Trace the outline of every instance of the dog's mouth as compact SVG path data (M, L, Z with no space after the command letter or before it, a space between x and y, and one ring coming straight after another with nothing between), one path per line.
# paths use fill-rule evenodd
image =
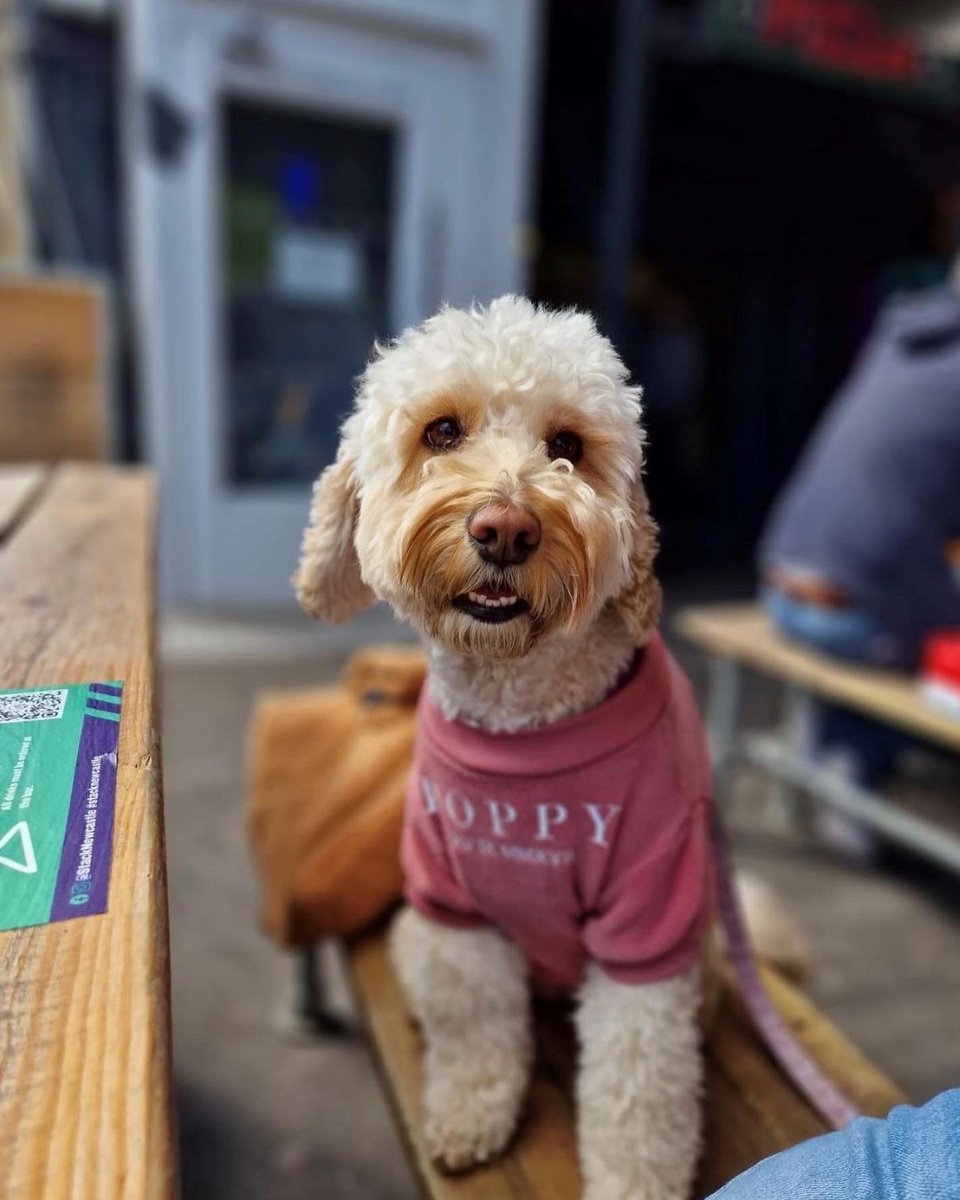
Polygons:
M452 602L454 607L480 622L491 624L500 624L513 620L529 611L529 603L512 590L488 587L482 587L456 596Z

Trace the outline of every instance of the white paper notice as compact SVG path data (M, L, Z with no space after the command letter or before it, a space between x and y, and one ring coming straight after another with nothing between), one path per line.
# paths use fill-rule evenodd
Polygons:
M276 289L288 299L343 305L353 304L359 297L363 286L363 257L359 241L354 235L341 231L327 231L287 228L282 231L274 243L273 264L273 282Z

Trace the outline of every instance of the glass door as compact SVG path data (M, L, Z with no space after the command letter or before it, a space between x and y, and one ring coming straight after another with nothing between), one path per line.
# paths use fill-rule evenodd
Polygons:
M222 195L224 363L222 467L228 489L294 487L300 492L335 455L339 426L349 406L353 383L375 339L392 333L388 301L393 251L397 133L390 125L314 114L229 98L225 102Z
M297 559L313 479L335 456L340 425L351 404L353 388L376 339L385 339L423 314L429 242L423 216L426 193L433 191L443 209L453 202L449 185L432 188L429 170L414 171L411 164L429 138L430 114L418 100L419 82L411 78L389 96L365 79L365 60L356 61L351 96L341 94L337 76L287 79L278 53L253 82L230 76L212 101L216 137L207 178L211 237L217 249L205 287L205 376L210 385L196 423L202 457L200 507L205 549L198 564L203 592L241 603L291 600L289 580Z

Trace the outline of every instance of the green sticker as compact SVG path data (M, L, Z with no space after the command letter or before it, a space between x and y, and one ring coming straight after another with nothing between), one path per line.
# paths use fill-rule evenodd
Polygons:
M0 692L0 929L9 929L105 912L107 905L111 860L122 683L105 682Z

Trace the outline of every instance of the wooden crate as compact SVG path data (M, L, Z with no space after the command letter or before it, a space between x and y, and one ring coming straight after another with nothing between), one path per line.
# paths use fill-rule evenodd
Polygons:
M26 276L0 276L0 462L57 462L65 459L92 460L104 458L109 448L107 349L107 311L105 287L92 282L60 280Z

